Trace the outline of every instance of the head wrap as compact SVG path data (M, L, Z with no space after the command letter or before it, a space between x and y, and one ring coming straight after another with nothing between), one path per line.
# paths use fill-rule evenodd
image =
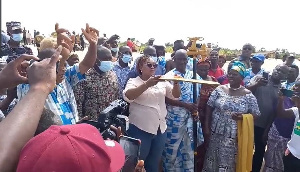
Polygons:
M239 73L244 79L246 72L246 68L244 64L242 62L238 61L234 61L232 65L231 70L235 70L235 71L239 72Z
M210 68L211 66L211 64L209 60L208 59L208 58L202 60L202 58L198 60L197 65L204 64L208 64L209 66Z

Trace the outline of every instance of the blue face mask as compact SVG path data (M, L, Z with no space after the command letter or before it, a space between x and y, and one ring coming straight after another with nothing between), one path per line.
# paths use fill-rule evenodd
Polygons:
M116 52L118 52L119 49L117 48L111 48L111 51Z
M17 42L20 42L22 39L22 33L18 34L12 34L12 39Z
M113 67L113 63L110 61L101 61L99 67L98 65L99 69L103 72L107 72L110 71Z
M158 61L158 57L155 56L151 56L151 57L156 63Z
M132 60L131 55L124 54L122 58L122 60L124 63L128 63Z

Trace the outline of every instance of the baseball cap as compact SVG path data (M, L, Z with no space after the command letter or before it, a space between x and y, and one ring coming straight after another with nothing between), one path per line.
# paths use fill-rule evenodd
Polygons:
M264 62L265 58L265 56L261 54L257 54L259 55L255 55L251 58L254 59L256 59L262 62Z
M70 125L58 126L54 125L42 133L31 139L24 147L21 152L17 169L18 172L29 172L27 171L36 172L45 171L66 172L70 171L75 172L83 172L87 171L92 172L117 172L123 167L125 160L125 155L123 149L117 142L110 140L104 140L98 130L94 127L88 124L76 124L74 125Z

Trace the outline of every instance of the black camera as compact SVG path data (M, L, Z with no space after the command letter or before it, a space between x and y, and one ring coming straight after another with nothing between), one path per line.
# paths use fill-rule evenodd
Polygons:
M127 135L126 131L128 130L129 126L129 122L128 118L129 114L129 105L126 101L118 99L118 100L113 101L110 105L101 112L98 117L98 121L82 121L82 123L87 123L94 126L95 127L99 130L103 138L105 139L118 140L116 132L111 129L111 126L114 126L116 128L121 127L121 129L124 135Z

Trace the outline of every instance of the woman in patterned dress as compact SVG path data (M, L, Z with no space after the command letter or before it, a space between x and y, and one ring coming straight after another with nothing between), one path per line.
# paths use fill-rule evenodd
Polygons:
M202 86L200 92L200 99L198 102L198 107L199 117L201 124L202 128L204 128L205 122L205 111L206 105L211 93L214 91L217 86L218 85L214 85L202 84ZM213 76L209 76L208 73L211 66L211 65L210 61L206 59L207 60L201 61L203 60L199 60L197 66L197 72L200 77L204 80L217 82L217 81ZM207 139L204 138L204 144L203 144L198 147L197 148L197 160L196 158L197 164L197 171L202 171L204 160L205 155L207 148Z
M255 117L260 114L256 98L254 96L251 92L244 87L240 85L240 84L244 77L246 68L243 63L236 61L233 65L231 69L228 74L229 84L220 86L215 89L212 93L208 101L206 109L206 117L204 130L205 138L208 138L209 144L204 163L203 172L234 172L236 171L237 143L237 121L243 119L242 114L251 113Z

